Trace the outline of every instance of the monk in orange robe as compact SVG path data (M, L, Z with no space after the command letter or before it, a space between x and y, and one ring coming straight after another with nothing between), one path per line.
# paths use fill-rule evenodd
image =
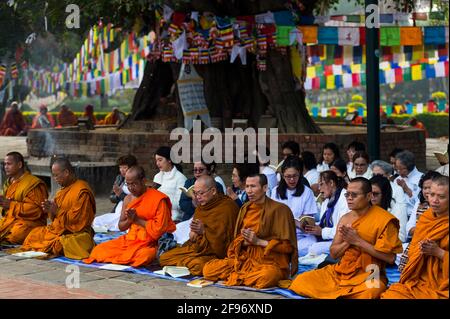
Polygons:
M63 127L66 126L76 126L78 122L78 120L76 116L66 105L62 105L61 108L60 112L58 114L57 118L59 126Z
M4 195L0 195L0 212L3 208L3 213L7 213L0 221L0 242L12 244L22 244L27 235L36 227L46 225L47 218L41 207L41 203L48 198L47 188L44 182L31 174L25 170L25 165L23 156L17 152L10 152L5 156L4 165L6 175L8 179L3 190Z
M125 176L125 182L131 194L125 197L121 217L119 223L119 229L122 231L128 230L128 233L116 239L103 243L95 247L88 258L83 260L86 263L99 262L129 265L137 267L151 263L156 257L158 246L158 240L165 233L175 231L176 227L171 218L171 206L170 199L164 194L154 189L147 188L145 174L143 168L136 166L132 166L127 172Z
M234 286L243 285L260 289L277 286L280 280L287 279L292 275L296 274L298 266L297 243L294 219L291 210L285 205L272 200L265 195L267 190L267 179L265 175L260 174L251 176L246 179L246 190L249 200L240 210L236 223L234 240L229 245L226 258L212 260L204 265L203 274L205 278L213 281L224 280L225 285Z
M440 176L432 180L430 195L428 196L428 200L431 207L420 216L411 242L408 249L408 260L401 274L400 282L390 286L388 290L381 295L381 298L392 299L428 299L449 298L449 178L445 176Z
M391 214L377 206L369 206L372 197L370 183L367 179L359 177L352 180L348 186L346 195L348 207L352 210L342 217L338 225L338 230L330 248L330 254L333 259L341 259L338 263L316 270L306 272L297 276L292 283L289 288L298 294L306 297L330 299L335 298L347 298L370 299L378 298L387 287L387 278L385 274L385 263L393 264L397 253L402 252L402 244L398 237L399 227L399 221Z
M33 119L31 128L33 129L46 128L50 128L55 127L55 123L54 119L52 115L48 113L48 109L45 105L41 105L40 108L39 112Z
M6 113L0 125L0 136L12 136L25 135L27 129L27 125L25 119L19 109L17 102L12 102L10 109Z
M227 247L234 238L234 231L236 219L239 211L238 205L229 197L217 192L215 180L210 176L202 176L195 181L194 188L194 200L196 207L191 225L190 239L180 247L172 249L162 254L159 260L161 266L184 266L189 268L191 274L196 275L202 275L203 268L206 262L213 259L222 258L226 256Z
M52 222L49 226L38 227L31 231L25 240L20 250L25 251L33 250L48 253L50 257L62 255L74 259L80 259L88 257L90 252L95 244L93 237L94 233L91 226L96 211L95 198L89 186L86 182L76 178L73 167L67 159L60 158L55 160L52 166L52 174L55 180L62 188L56 193L54 201L45 201L42 205L45 212L47 212Z
M99 120L99 125L117 125L121 123L125 118L125 113L122 112L116 107L115 106L109 114L108 113L104 120L100 121Z

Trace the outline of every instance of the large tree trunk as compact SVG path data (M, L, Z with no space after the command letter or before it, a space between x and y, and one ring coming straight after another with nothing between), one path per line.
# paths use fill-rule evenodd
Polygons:
M275 51L269 51L267 63L267 71L258 71L256 67L256 59L254 55L248 54L246 67L237 62L232 64L228 61L206 65L195 65L196 70L203 77L205 98L212 118L222 118L222 127L231 127L231 119L236 118L244 118L249 119L249 125L256 128L261 115L268 113L277 119L277 123L280 133L294 132L313 133L321 132L308 113L305 103L305 94L296 87L289 56L284 56ZM158 61L147 63L143 81L136 94L129 120L150 120L157 114L156 110L160 104L160 98L170 94L170 89L178 77L179 64L166 64ZM219 13L223 16L252 15L270 10L275 11L285 9L286 0L257 0L227 1L191 0L188 10L203 12L208 11ZM182 123L181 108L179 104L178 92L176 89L175 94L179 114L178 123Z

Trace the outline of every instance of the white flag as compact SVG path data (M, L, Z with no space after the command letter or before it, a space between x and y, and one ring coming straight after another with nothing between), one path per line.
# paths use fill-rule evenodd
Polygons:
M346 73L343 76L343 87L346 88L352 88L353 86L352 74Z
M416 106L416 113L421 114L422 114L424 109L423 107L423 103L418 103Z
M321 111L321 116L322 118L326 118L327 116L328 111L327 108L322 108Z
M439 62L435 64L435 69L436 77L445 77L445 67L444 62Z
M338 28L338 44L341 45L359 46L360 44L360 37L359 28L353 27L355 28Z

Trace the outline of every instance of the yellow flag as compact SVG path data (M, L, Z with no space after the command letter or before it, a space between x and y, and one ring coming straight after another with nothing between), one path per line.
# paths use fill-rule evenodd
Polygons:
M351 66L351 70L353 74L360 74L361 72L361 64L352 64Z
M293 74L296 78L300 80L302 77L302 62L301 57L298 51L298 50L295 49L295 47L291 47L290 51L291 63L292 70Z
M419 65L413 65L412 68L411 72L412 80L414 81L423 79L422 78L422 67L419 63Z
M335 89L335 79L334 75L330 75L326 76L326 89Z
M316 71L315 66L309 66L311 67L307 67L307 78L315 78L316 76Z
M82 84L82 96L87 97L88 93L87 95L87 84L88 83L84 82Z

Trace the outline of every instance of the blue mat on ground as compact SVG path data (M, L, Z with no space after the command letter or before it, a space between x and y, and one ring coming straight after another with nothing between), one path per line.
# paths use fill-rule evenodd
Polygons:
M201 277L195 276L188 276L180 278L175 278L168 275L162 275L153 272L162 268L157 265L150 265L152 266L136 268L129 267L120 271L143 275L148 275L153 277L187 283L192 280ZM281 295L288 298L295 299L305 299L304 297L300 296L288 289L277 288L259 289L241 286L226 286L216 282L213 286L223 288L258 292ZM79 260L75 260L64 257L59 257L51 259L53 261L85 267L102 269L101 267L108 264L102 263L98 263L86 264ZM113 233L97 233L94 238L95 242L98 244L118 237L124 234L124 232L117 232ZM392 267L386 267L386 273L390 284L394 283L399 281L400 274L396 266ZM310 266L299 265L298 274L312 270L316 267Z

